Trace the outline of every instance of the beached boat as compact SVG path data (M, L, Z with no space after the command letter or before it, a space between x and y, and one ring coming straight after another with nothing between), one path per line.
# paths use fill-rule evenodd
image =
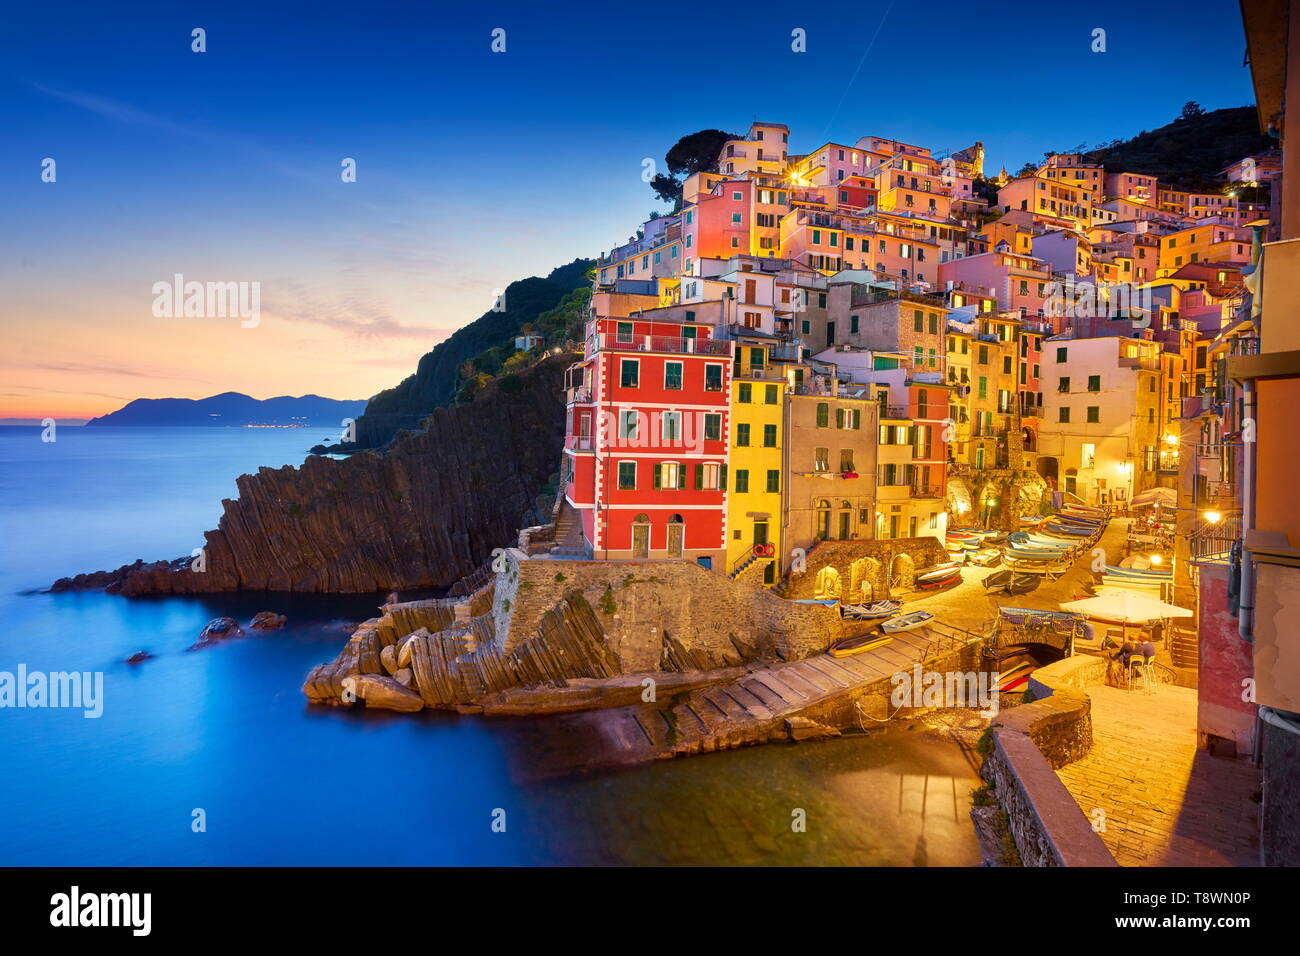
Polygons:
M988 567L994 566L1001 562L1002 558L1002 552L996 548L983 548L970 553L968 560L971 564Z
M881 624L881 629L888 633L897 633L914 629L923 626L934 618L934 614L924 611L917 611L891 619Z
M1037 588L1042 580L1042 576L1018 570L1003 570L990 575L982 582L986 590L991 592L1000 591L1013 595L1027 593Z
M954 566L930 570L917 575L915 579L916 586L923 589L930 589L942 587L961 580L961 568Z
M898 612L902 607L902 602L885 600L868 604L846 605L841 608L842 618L854 620L867 620L890 616Z
M1022 624L1029 620L1062 621L1077 621L1083 616L1075 613L1016 607L1001 607L998 614L1005 620L1011 623Z
M831 657L841 658L876 649L892 642L892 637L872 631L867 634L842 640L833 645L830 650Z
M998 686L999 692L1004 692L1021 688L1028 682L1030 676L1037 667L1031 662L1024 662L1013 667L999 675Z

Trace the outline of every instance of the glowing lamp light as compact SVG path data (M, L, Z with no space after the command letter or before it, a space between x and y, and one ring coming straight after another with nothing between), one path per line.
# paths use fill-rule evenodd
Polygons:
M1159 554L1154 554L1150 556L1150 560L1153 565L1158 566L1163 563L1163 556Z
M1222 519L1222 515L1220 512L1211 510L1204 512L1203 516L1208 523L1212 525L1217 525Z

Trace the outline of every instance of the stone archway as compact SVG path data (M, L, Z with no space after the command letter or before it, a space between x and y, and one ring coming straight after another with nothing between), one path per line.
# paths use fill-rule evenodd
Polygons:
M881 580L882 564L872 557L864 557L853 561L850 567L850 585L847 595L844 599L846 603L869 603L877 599L877 595L881 589Z
M913 587L915 578L915 563L908 553L899 553L890 560L889 571L889 588L909 589Z
M841 579L839 573L834 567L826 566L818 572L815 582L814 599L839 599L841 595Z

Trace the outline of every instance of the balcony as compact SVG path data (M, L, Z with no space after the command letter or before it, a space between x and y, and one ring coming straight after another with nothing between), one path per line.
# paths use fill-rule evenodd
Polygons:
M566 404L585 404L592 402L592 394L589 386L579 386L566 389Z
M594 448L594 437L590 435L578 435L569 437L569 446L572 450L579 451L592 451Z
M907 405L888 405L880 404L880 418L891 420L911 420Z
M1138 368L1155 371L1160 371L1159 354L1145 351L1135 355L1119 355L1117 364L1122 368Z
M693 354L715 356L731 356L732 346L730 341L679 337L639 335L621 336L616 333L601 333L588 339L588 351L643 352L677 354Z
M939 499L945 496L944 491L938 487L932 486L919 486L916 484L911 484L911 497L918 499Z

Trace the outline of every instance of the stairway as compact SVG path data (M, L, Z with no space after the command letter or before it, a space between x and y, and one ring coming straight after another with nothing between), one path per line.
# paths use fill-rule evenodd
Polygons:
M1171 629L1170 646L1171 657L1175 666L1187 668L1199 668L1199 644L1197 632L1182 628Z
M556 556L586 558L589 554L583 533L581 518L577 511L566 501L561 502L560 509L555 521L555 543L549 552Z

